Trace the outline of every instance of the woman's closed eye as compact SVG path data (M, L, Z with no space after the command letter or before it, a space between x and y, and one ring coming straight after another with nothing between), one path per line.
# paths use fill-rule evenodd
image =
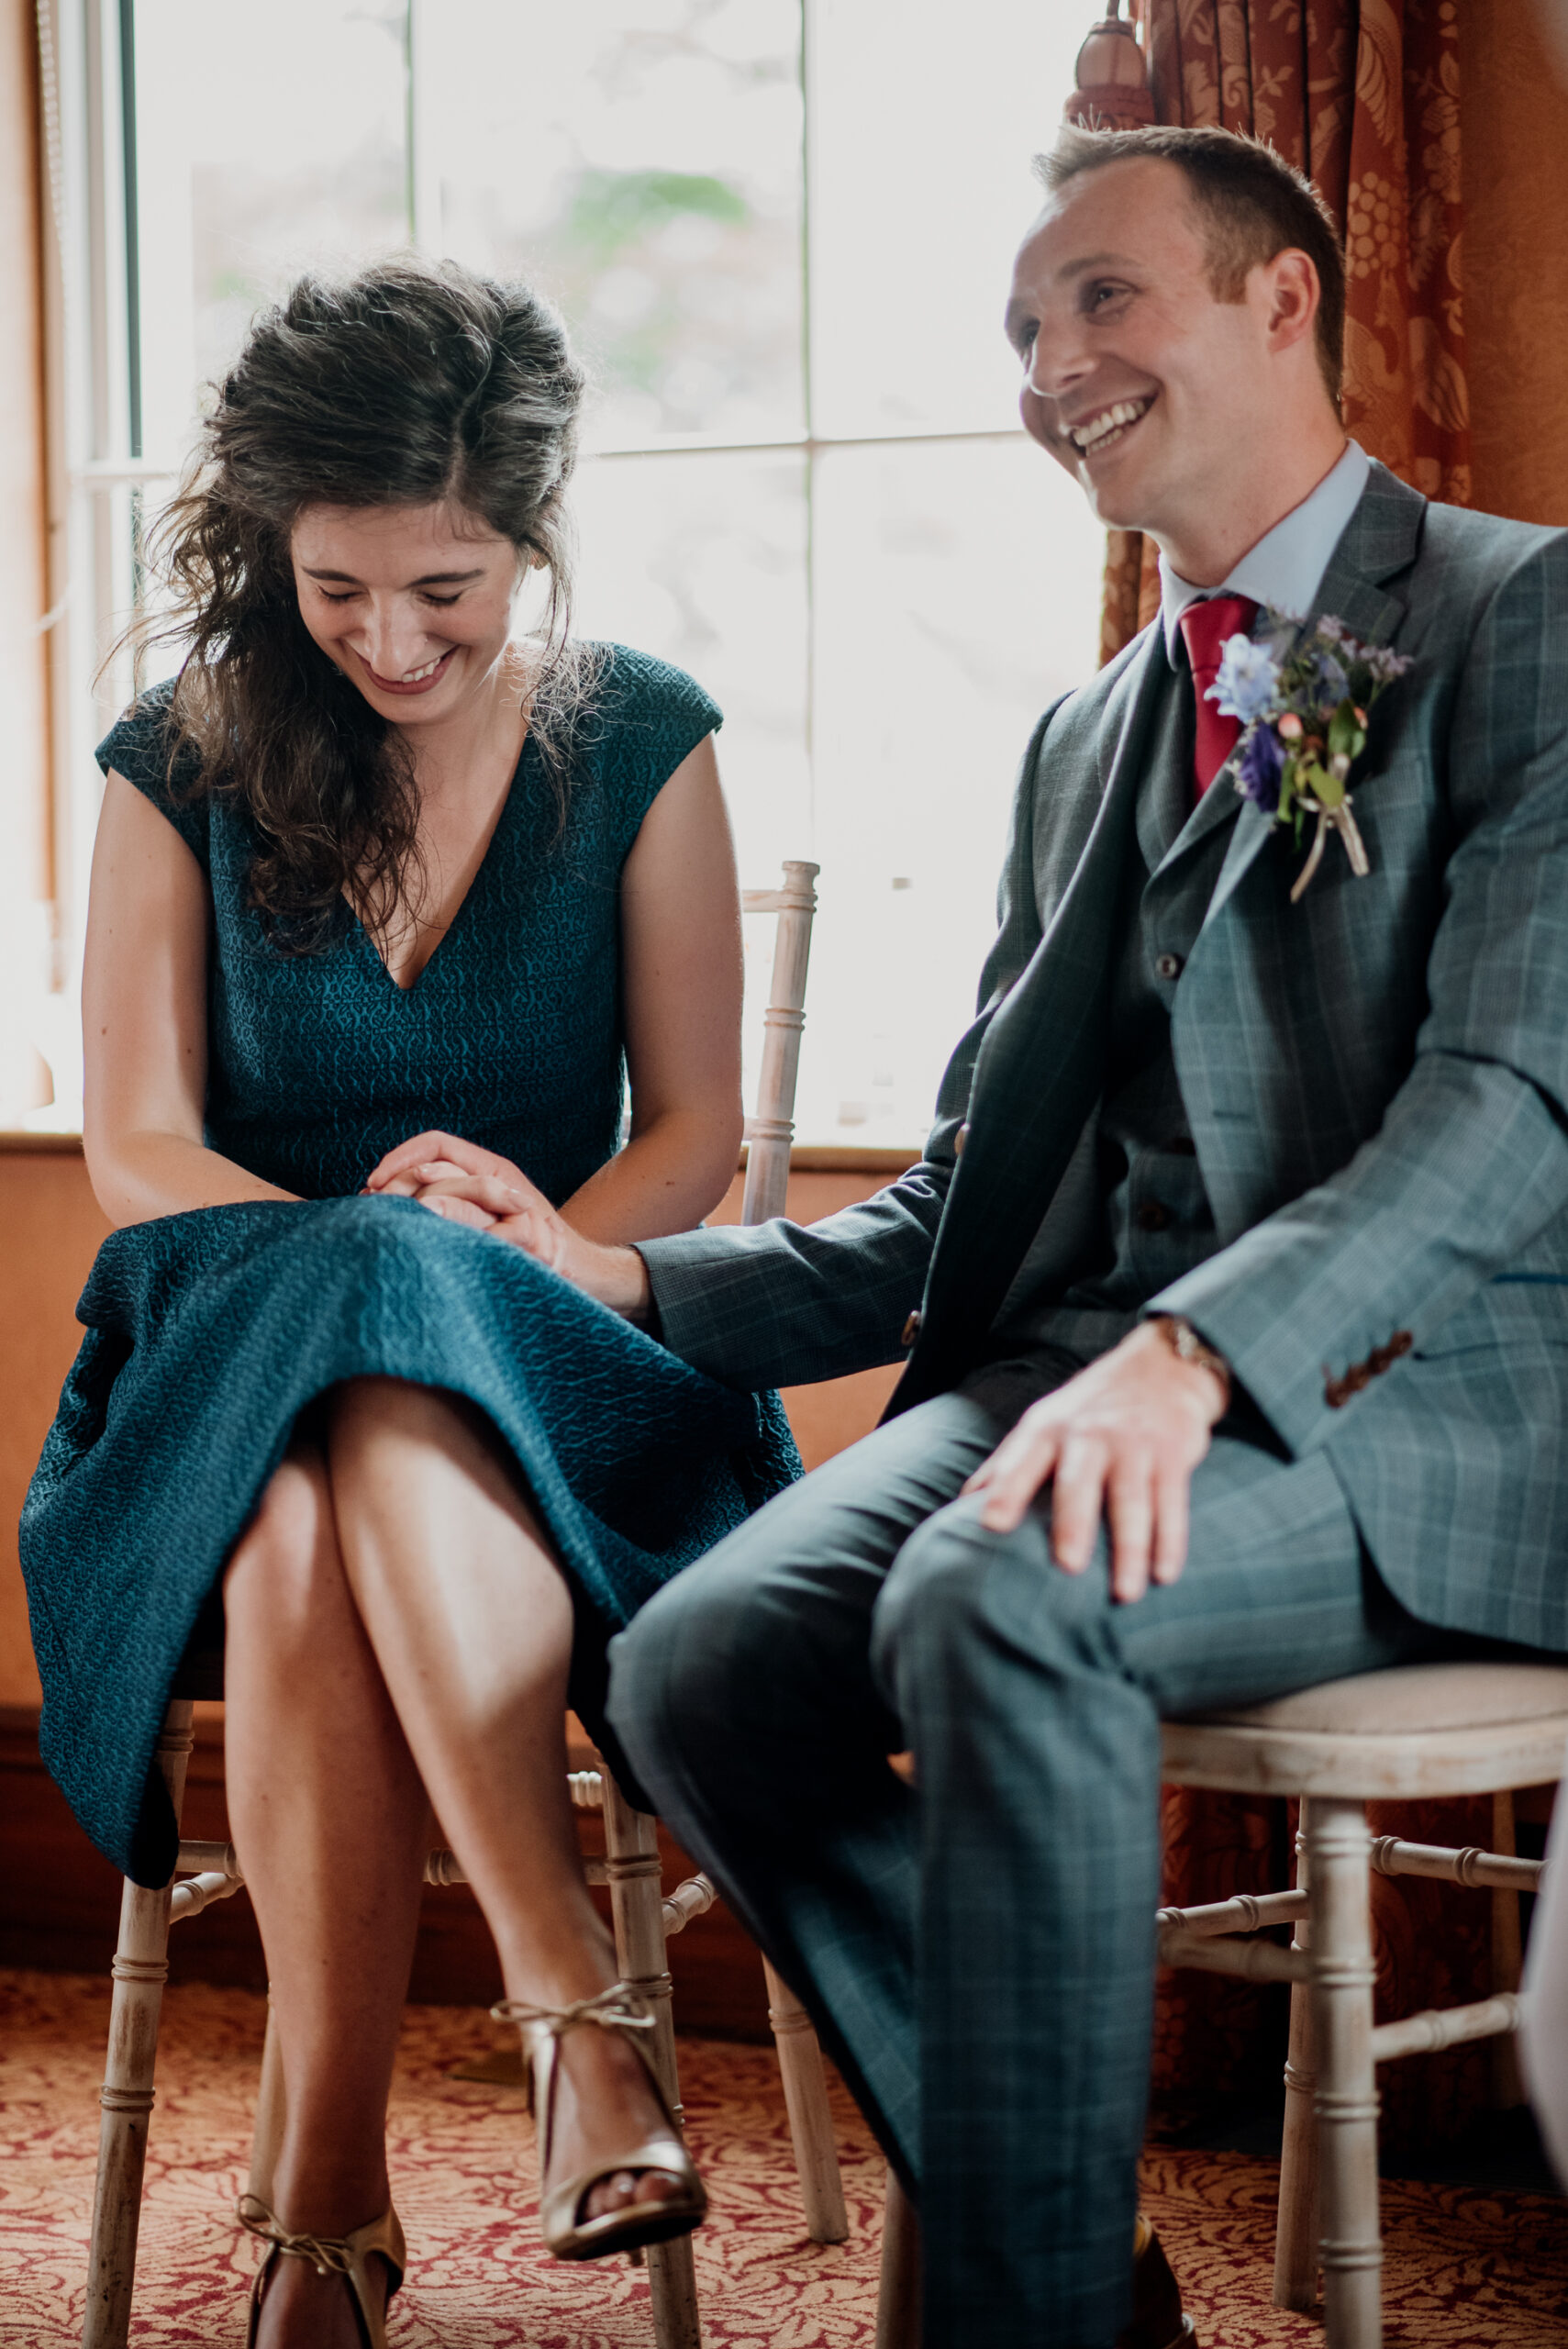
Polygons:
M449 608L461 599L461 590L451 595L441 596L427 593L421 596L419 600L428 606L439 608ZM361 591L352 589L336 593L323 588L318 590L323 599L331 604L339 605L357 599Z

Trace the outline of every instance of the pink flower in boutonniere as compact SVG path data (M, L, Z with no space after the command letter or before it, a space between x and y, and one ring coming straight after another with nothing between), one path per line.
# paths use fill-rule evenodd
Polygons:
M1245 730L1228 765L1238 791L1292 829L1299 846L1308 817L1318 819L1311 848L1290 894L1296 903L1319 867L1330 829L1341 837L1353 875L1363 878L1371 867L1352 810L1349 784L1351 768L1365 749L1368 714L1377 696L1412 665L1409 657L1357 641L1333 616L1326 616L1285 655L1239 633L1225 644L1217 680L1207 692L1221 712L1240 719ZM1278 631L1296 625L1286 616L1270 612L1266 618Z

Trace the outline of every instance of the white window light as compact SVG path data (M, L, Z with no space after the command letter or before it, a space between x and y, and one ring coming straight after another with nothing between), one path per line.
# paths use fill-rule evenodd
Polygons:
M747 880L767 878L786 853L823 865L798 1126L803 1141L905 1147L919 1142L942 1060L971 1013L1017 759L1039 708L1093 668L1103 542L1073 484L1022 438L999 317L1013 244L1034 207L1029 155L1051 138L1082 28L1083 0L973 0L959 27L942 0L906 0L891 41L885 0L620 0L573 11L536 0L39 0L40 42L57 96L50 328L56 841L61 899L53 996L36 1012L58 1105L29 1122L71 1121L73 991L99 785L91 747L130 692L128 676L92 677L134 594L137 516L165 494L195 420L197 388L236 344L251 310L310 262L350 262L406 244L534 277L561 299L600 382L575 494L583 557L579 623L689 666L727 708L720 750Z

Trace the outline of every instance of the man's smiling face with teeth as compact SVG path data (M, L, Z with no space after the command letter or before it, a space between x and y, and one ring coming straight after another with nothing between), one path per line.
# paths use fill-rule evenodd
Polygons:
M1170 551L1193 539L1195 523L1230 495L1238 477L1256 473L1281 428L1277 393L1279 284L1305 257L1284 255L1251 270L1238 301L1216 299L1206 226L1179 164L1140 156L1084 170L1052 194L1018 256L1005 327L1026 371L1020 407L1028 429L1082 484L1097 517L1110 526L1148 530Z

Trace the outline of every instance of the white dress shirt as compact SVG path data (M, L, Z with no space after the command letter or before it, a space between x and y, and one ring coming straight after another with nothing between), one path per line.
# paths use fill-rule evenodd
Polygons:
M1162 617L1168 655L1173 669L1176 665L1180 617L1193 603L1221 596L1244 596L1262 607L1300 618L1311 611L1332 553L1364 491L1371 461L1358 443L1351 440L1341 456L1315 489L1249 550L1218 587L1203 588L1185 581L1161 556Z

